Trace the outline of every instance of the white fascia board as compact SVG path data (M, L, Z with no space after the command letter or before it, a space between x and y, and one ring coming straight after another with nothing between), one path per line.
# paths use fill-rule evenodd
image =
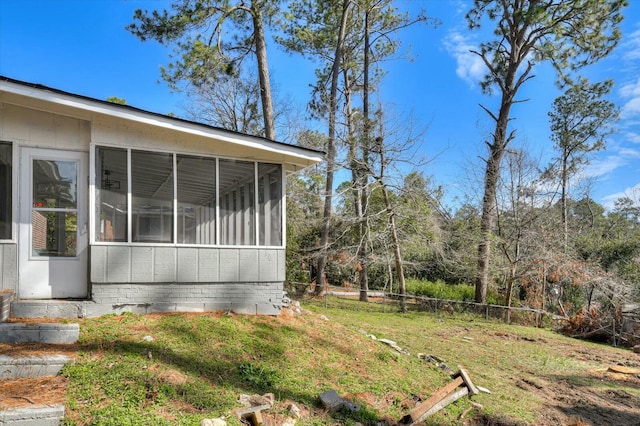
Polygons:
M166 129L245 146L253 149L266 151L281 154L291 158L287 158L286 162L305 167L321 162L324 158L323 152L310 150L282 143L274 142L248 135L228 132L224 130L179 120L169 117L136 109L135 107L124 108L115 104L113 106L81 96L68 95L45 89L0 80L0 90L19 95L69 107L145 124Z

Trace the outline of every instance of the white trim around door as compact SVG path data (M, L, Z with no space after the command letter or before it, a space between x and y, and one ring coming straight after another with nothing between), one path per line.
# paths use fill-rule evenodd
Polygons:
M88 293L87 269L88 265L88 213L87 209L88 165L88 154L83 152L33 148L23 147L20 151L19 222L19 274L18 297L22 299L49 299L86 298Z

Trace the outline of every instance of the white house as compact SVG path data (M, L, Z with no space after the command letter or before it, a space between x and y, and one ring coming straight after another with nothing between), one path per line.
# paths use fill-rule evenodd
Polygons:
M45 316L71 310L70 316L90 316L109 312L196 311L231 310L244 313L279 314L285 277L285 176L322 161L322 152L246 135L0 76L0 289L14 290L17 300L25 306L47 305ZM60 312L51 306L67 306Z

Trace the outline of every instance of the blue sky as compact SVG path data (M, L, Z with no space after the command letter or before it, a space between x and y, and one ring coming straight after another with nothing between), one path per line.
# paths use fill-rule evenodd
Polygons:
M70 92L101 99L113 96L125 98L128 104L154 112L183 114L186 99L180 94L171 92L160 79L159 67L167 63L170 50L154 42L142 43L123 28L132 21L134 9L162 9L169 2L158 0L0 0L0 74L11 78L45 85ZM440 19L443 23L436 28L416 27L401 32L402 47L411 49L413 60L399 59L386 64L388 72L380 94L382 101L398 114L411 115L415 127L425 130L420 145L420 153L430 161L421 170L443 186L451 207L460 203L464 195L477 196L478 178L483 172L480 158L486 154L483 142L492 130L492 123L478 105L492 107L497 101L482 94L478 85L484 68L469 50L485 39L486 33L467 31L464 16L472 0L400 0L398 6L414 10L424 8L428 15ZM640 203L640 0L631 0L622 25L623 38L617 49L606 59L586 70L585 74L593 81L611 78L616 83L610 98L621 108L621 119L605 150L594 154L584 176L591 179L590 195L598 202L610 206L617 197L628 195ZM547 66L534 69L535 78L524 86L519 97L531 99L513 108L517 137L512 148L525 148L548 163L553 156L547 113L559 92L554 85L554 75ZM274 45L269 51L270 68L277 96L292 99L303 109L309 95L309 84L313 82L313 64L298 56L288 55Z

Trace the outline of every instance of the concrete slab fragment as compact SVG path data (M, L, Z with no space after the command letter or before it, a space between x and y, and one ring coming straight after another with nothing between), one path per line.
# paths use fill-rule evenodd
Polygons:
M319 398L323 406L332 411L338 411L344 408L352 412L359 411L359 406L346 399L340 397L334 389L331 389L319 395Z

